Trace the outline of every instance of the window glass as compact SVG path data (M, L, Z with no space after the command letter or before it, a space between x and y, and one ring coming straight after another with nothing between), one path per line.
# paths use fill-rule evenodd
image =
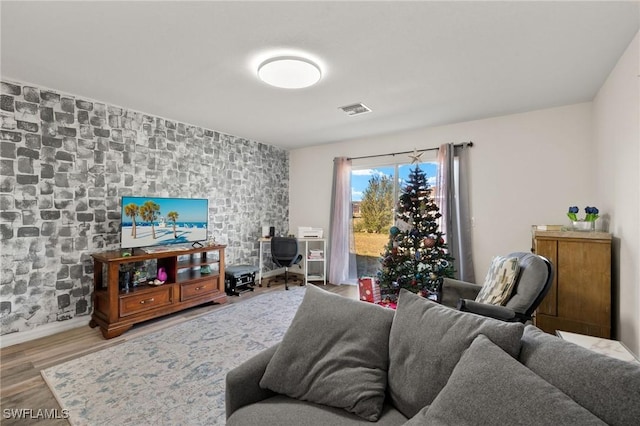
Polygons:
M351 184L354 240L356 256L358 277L367 276L374 276L379 266L379 258L389 238L389 228L395 224L395 210L399 195L408 178L409 172L417 165L406 162L401 164L378 165L369 167L356 165L352 166ZM432 189L431 196L435 195L433 190L437 173L437 162L428 160L418 165L427 175L429 184Z

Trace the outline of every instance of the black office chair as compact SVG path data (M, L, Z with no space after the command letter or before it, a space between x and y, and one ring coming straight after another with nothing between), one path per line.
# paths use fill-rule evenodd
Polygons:
M517 252L507 255L507 257L517 257L520 269L514 288L509 299L504 306L480 303L473 300L477 295L482 287L481 285L445 278L442 293L443 297L442 304L464 311L478 314L509 322L520 322L525 323L532 320L532 316L552 286L554 274L552 265L549 260L541 256L530 253Z
M284 281L286 290L288 290L288 268L299 263L302 259L302 255L299 254L298 243L296 238L290 237L272 237L271 242L271 253L273 262L278 266L285 268ZM302 281L300 285L304 285ZM268 285L270 287L270 281Z

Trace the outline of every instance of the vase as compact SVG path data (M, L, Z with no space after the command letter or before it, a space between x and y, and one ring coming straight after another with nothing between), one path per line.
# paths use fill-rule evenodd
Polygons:
M157 279L161 281L166 281L167 279L167 274L164 267L158 268Z
M574 231L587 232L594 232L595 230L595 221L572 221L572 228Z

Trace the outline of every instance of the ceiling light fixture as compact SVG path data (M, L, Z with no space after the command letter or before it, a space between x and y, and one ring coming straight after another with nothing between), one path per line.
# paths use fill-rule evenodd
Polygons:
M317 83L320 79L322 75L319 66L313 62L305 58L292 56L282 56L268 59L260 64L258 68L258 75L260 79L266 83L276 87L290 89L296 89L308 87Z

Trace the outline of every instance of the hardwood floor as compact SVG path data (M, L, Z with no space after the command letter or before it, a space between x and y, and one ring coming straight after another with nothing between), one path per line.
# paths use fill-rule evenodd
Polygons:
M204 305L136 325L132 329L120 336L109 340L103 338L98 328L93 329L88 326L77 328L46 337L0 349L0 406L2 410L0 421L3 425L30 425L35 424L58 425L69 425L68 420L60 418L43 420L43 416L53 413L62 418L62 410L40 374L41 370L126 341L158 330L178 324L209 313L226 305ZM284 291L284 284L274 284L270 287L255 287L254 292L245 292L238 296L228 297L228 303L239 303L267 292ZM337 286L329 284L321 288L346 297L357 298L357 286ZM24 417L19 419L12 415L12 410L30 410L22 412Z

